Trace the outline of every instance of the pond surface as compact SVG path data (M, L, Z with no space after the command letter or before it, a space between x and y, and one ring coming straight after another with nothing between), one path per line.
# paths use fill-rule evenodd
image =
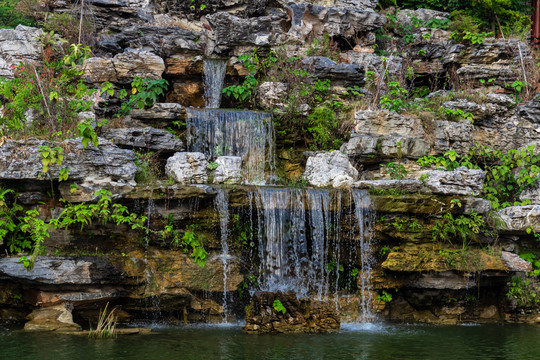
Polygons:
M0 360L119 359L180 359L184 360L241 359L374 359L378 360L393 359L437 359L540 359L540 327L525 325L492 325L444 326L408 325L353 325L343 324L340 333L327 334L269 335L258 336L242 334L240 326L214 326L154 327L154 334L125 336L115 339L94 340L82 336L47 333L27 333L12 327L0 326Z

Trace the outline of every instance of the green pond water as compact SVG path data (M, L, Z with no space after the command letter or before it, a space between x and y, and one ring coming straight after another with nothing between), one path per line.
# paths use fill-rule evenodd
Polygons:
M49 333L26 333L17 328L0 326L0 359L6 360L116 359L201 359L205 360L220 359L416 359L540 359L540 327L525 325L473 325L463 326L349 325L345 324L339 333L329 334L267 335L258 336L242 334L240 326L215 326L155 327L153 334L127 336L114 339L96 340L78 336Z

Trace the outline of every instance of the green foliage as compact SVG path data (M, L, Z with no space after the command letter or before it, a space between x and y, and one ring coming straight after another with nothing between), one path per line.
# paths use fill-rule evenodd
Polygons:
M204 267L207 259L207 252L204 247L205 237L196 231L196 225L189 225L186 230L182 233L174 228L172 213L168 218L163 230L158 232L158 233L164 241L169 240L174 247L182 248L185 254L191 251L190 255L199 266Z
M137 77L135 77L131 84L131 94L129 97L126 90L122 89L118 91L118 95L121 101L122 99L121 107L116 116L121 116L126 115L135 107L142 109L150 107L159 100L159 98L164 96L169 84L167 80L163 79L152 79ZM110 96L114 96L115 91L113 85L109 82L103 82L99 92L101 96L104 92Z
M463 110L459 109L455 109L445 108L445 112L448 116L448 120L453 121L464 119L469 120L472 124L474 120L474 116L472 113L468 112L464 112Z
M540 287L535 279L531 278L523 278L519 276L514 276L508 290L506 296L511 299L515 300L518 306L525 307L531 307L539 303L540 303Z
M251 237L251 227L249 223L242 221L238 214L234 214L232 218L232 234L235 239L240 242L244 246L248 246L253 247L256 245L250 241Z
M391 179L403 180L406 177L407 173L406 169L405 169L404 165L395 163L396 162L391 162L384 165L383 166L385 167L386 171L390 176Z
M63 160L63 149L58 146L52 148L47 145L42 145L37 149L40 153L41 151L42 159L43 173L48 173L51 165L55 164L61 167Z
M78 126L78 134L81 138L81 142L83 146L85 150L89 143L92 143L94 147L98 148L99 142L98 137L93 127L90 119L88 119L78 123L77 128Z
M34 26L35 24L33 19L27 16L18 9L18 4L21 0L0 0L0 28L14 28L20 24L27 26Z
M240 85L233 85L222 89L222 92L228 97L234 98L239 104L244 105L250 104L253 100L258 83L256 75L259 70L268 65L276 58L271 54L265 62L260 60L255 47L252 53L245 55L239 56L238 60L242 62L245 68L248 70L249 74L245 77L244 82Z
M334 111L326 106L321 106L314 109L314 110L307 118L308 132L312 135L315 142L315 149L326 150L339 148L341 142L337 134L338 123Z
M381 98L380 103L381 107L389 110L398 112L407 108L407 102L406 100L408 92L406 89L402 88L398 81L391 81L387 83L388 89L388 93Z
M398 246L391 247L386 245L379 250L378 255L381 259L386 257L386 255L390 253L399 251L400 247Z
M284 314L285 314L287 310L286 309L279 299L275 299L277 300L274 300L273 305L272 305L275 311L279 313L280 312L282 312Z
M162 174L160 167L158 155L160 155L156 153L150 152L142 153L144 152L136 152L135 154L136 156L135 163L137 167L137 171L135 179L138 184L155 184L160 178Z
M339 51L337 45L333 40L328 33L323 33L323 39L321 40L317 38L313 38L313 39L306 53L307 56L322 56L327 57L335 61L339 61Z
M0 95L3 100L4 111L0 120L3 134L14 138L30 136L50 138L52 133L61 138L75 137L75 128L78 122L77 116L79 112L90 110L93 103L90 99L94 92L85 85L81 79L82 72L77 66L90 56L90 48L80 45L73 45L68 48L68 52L62 59L49 56L42 65L22 64L12 67L14 74L14 79L0 79ZM48 43L56 44L55 34L46 34L44 37ZM31 121L26 114L30 108L37 116ZM56 49L60 45L48 45Z
M492 35L494 34L490 32L476 33L466 32L462 35L462 40L467 40L472 44L482 44L485 40L486 38L494 36ZM457 40L455 35L452 34L454 39Z
M376 296L376 299L383 302L388 303L392 301L392 294L388 293L388 292L384 290L383 289L382 294Z
M481 216L473 212L467 215L462 215L455 217L450 213L444 214L442 218L436 222L432 230L432 239L435 241L447 241L452 244L457 239L462 242L462 247L465 249L470 241L476 240L479 234L487 234L488 232L485 227L485 221Z

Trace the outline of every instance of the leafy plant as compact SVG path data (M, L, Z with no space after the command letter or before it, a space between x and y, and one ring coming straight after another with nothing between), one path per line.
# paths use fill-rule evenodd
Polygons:
M384 290L383 289L382 294L376 296L376 299L383 302L388 303L392 301L392 294L388 293L388 292Z
M391 179L403 180L407 175L407 172L405 167L401 164L396 164L395 162L391 162L384 165L383 166L385 167L386 171L390 176Z
M279 299L275 299L273 302L273 305L272 305L275 311L279 313L280 312L282 312L284 314L285 314L287 310L286 309Z
M388 93L380 99L380 103L381 107L389 110L398 112L406 108L407 104L406 99L408 92L406 89L402 88L398 81L391 81L387 83L388 89Z
M485 227L485 221L481 216L473 212L467 215L462 215L455 217L450 213L444 214L441 220L436 221L432 231L432 237L434 241L447 241L452 244L456 238L461 240L463 249L465 249L470 241L477 239L478 235L488 233Z

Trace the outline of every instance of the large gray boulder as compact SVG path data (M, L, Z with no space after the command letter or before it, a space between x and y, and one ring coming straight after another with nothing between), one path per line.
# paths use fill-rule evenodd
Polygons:
M19 25L14 29L0 29L0 76L11 77L13 76L13 69L11 67L18 65L25 62L33 62L40 61L41 57L42 45L39 36L43 33L41 29Z
M334 151L326 153L320 153L314 156L308 158L304 175L310 185L320 187L333 187L338 188L345 187L349 187L358 179L358 172L350 162L346 155L339 151Z
M178 183L187 184L203 184L208 182L208 166L209 164L204 154L196 152L177 152L167 160L165 168L166 175L175 179Z
M526 206L514 206L505 208L498 211L498 214L505 223L506 225L506 230L511 231L525 231L531 227L537 232L540 232L540 205L528 205Z
M534 66L534 62L529 47L521 41L516 39L502 39L488 38L481 44L467 46L460 44L454 45L448 49L447 54L443 57L442 62L445 66L454 66L457 68L456 73L461 79L470 82L493 79L491 85L505 86L505 85L521 78L522 74L522 64L527 68Z
M162 57L166 57L185 53L189 54L195 52L202 53L204 48L204 41L201 41L202 34L200 32L191 30L178 26L152 26L147 23L136 25L130 25L120 28L121 32L111 35L106 35L101 38L99 42L100 47L112 53L121 53L126 46L136 49L148 49L153 53Z
M238 156L221 156L216 159L217 167L215 170L213 182L216 183L232 183L232 184L240 182L241 178L242 162L242 158Z
M462 195L466 196L479 194L482 189L486 174L483 170L477 169L469 169L465 167L461 167L452 171L443 171L441 170L427 171L428 178L424 180L425 186L432 192L436 194L449 195Z
M26 140L6 140L0 148L0 179L7 180L47 180L51 177L57 179L61 168L66 168L69 172L69 179L78 181L90 178L108 179L120 182L129 183L134 181L137 168L134 162L135 154L132 150L121 149L106 139L100 138L98 148L90 144L84 150L80 139L71 139L65 140L58 145L64 149L64 157L61 167L55 164L50 167L48 175L43 174L42 153L37 149L41 146L55 147L55 145L43 140L31 138Z
M370 9L362 9L347 7L328 7L297 2L295 3L290 3L287 9L292 20L292 25L288 34L300 40L305 41L311 36L322 38L325 32L331 36L337 36L348 38L358 37L358 33L370 33L382 27L386 22L386 17ZM374 36L368 38L368 43L375 41Z
M102 58L96 57L88 59L84 62L82 69L84 72L83 76L86 82L93 83L101 83L107 81L118 83L126 84L130 83L136 77L152 79L161 79L162 75L165 70L164 60L159 56L149 51L141 49L134 49L128 48L122 53L116 55L112 58Z
M364 79L365 73L364 68L358 65L354 64L337 63L329 58L321 56L313 56L302 59L302 67L311 74L311 76L321 79L327 79L332 80L332 85L336 82L340 82L346 85L354 86L355 85L362 86L364 83Z
M112 141L114 144L126 147L139 148L154 151L158 151L166 153L173 152L185 151L185 146L182 141L168 131L148 127L144 128L129 128L107 129L102 132L102 136Z
M379 161L383 158L387 159L401 156L416 159L428 154L430 149L429 143L425 140L425 132L419 119L389 111L360 110L355 113L355 120L352 137L349 142L343 145L340 150L351 157L359 158L363 161L368 162L374 162Z

